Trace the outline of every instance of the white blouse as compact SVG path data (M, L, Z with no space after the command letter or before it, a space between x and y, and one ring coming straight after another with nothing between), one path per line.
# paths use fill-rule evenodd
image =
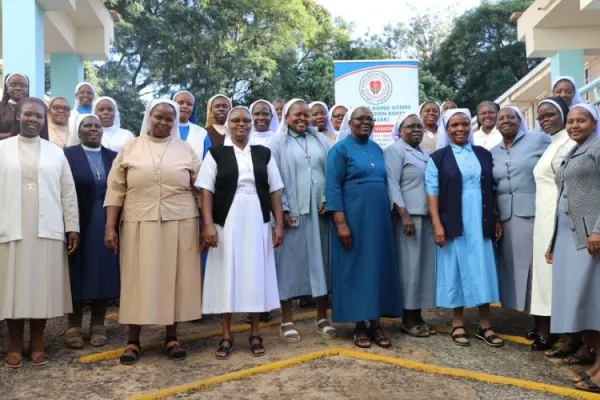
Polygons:
M232 144L230 138L226 138L224 146L233 146L239 173L238 177L237 192L248 193L256 193L256 187L250 145L246 145L243 150ZM208 190L214 194L217 172L217 165L210 151L202 163L198 177L195 183L195 188ZM284 187L280 174L275 161L271 158L267 166L269 189L271 193L281 189Z
M113 127L103 127L102 146L118 153L121 149L127 140L135 140L135 136L129 131L125 129L120 128L116 129L113 125Z

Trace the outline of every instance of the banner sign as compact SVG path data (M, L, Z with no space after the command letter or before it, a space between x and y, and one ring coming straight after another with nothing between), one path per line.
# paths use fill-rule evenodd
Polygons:
M350 108L366 106L371 109L376 120L372 139L384 148L392 143L392 130L398 116L412 109L417 109L419 98L418 71L418 60L389 60L355 61L334 61L335 93L335 102Z

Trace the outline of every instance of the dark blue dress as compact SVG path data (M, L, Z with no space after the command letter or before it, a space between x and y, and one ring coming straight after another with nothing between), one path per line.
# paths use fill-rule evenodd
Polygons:
M398 317L402 315L403 305L396 250L386 182L386 171L382 149L371 140L362 141L350 135L335 145L329 152L326 173L326 206L328 212L343 211L352 234L353 248L349 251L343 248L338 238L335 223L332 228L332 263L331 267L332 293L332 321L337 322L357 322L367 320L376 320L383 316Z
M85 300L107 300L119 298L120 294L120 273L118 256L113 255L104 245L104 235L106 220L104 201L107 185L106 179L117 153L102 147L101 152L87 151L80 146L73 146L64 150L73 174L78 198L80 225L80 248L69 260L72 297L74 302Z

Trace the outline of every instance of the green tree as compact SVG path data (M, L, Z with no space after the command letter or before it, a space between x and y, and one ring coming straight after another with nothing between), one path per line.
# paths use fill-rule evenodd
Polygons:
M475 110L478 103L484 100L493 100L513 85L539 63L540 59L526 59L524 44L517 41L516 28L510 24L509 19L512 12L525 10L534 0L505 0L501 1L485 1L481 5L458 18L450 34L433 56L430 70L441 82L454 91L452 98L459 105Z

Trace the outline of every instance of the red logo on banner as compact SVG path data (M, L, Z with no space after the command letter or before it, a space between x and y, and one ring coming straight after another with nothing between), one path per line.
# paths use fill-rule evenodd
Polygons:
M382 84L383 83L379 80L371 80L369 84L370 88L374 95L375 94L379 94L377 93L381 90Z

